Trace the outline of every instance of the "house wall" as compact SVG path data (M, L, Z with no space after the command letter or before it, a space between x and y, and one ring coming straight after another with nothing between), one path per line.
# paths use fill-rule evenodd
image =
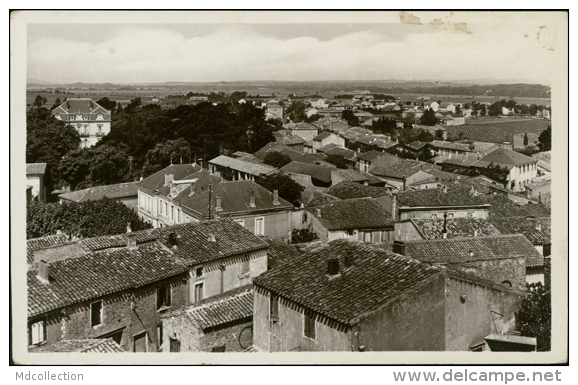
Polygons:
M32 185L32 193L33 199L41 202L45 202L45 194L44 177L41 175L27 175L27 185Z
M443 218L444 213L452 214L454 218L465 218L469 217L478 218L489 218L489 208L455 209L448 208L438 209L433 208L431 209L425 208L422 210L411 210L404 211L404 208L398 208L399 220L412 219L412 218L423 219L432 219L434 214L438 218Z
M212 348L225 345L225 352L242 352L244 349L240 346L238 338L240 333L244 328L252 326L252 317L212 330L200 330L184 313L177 314L177 316L162 318L163 330L163 346L162 351L166 353L170 351L170 342L171 338L177 339L180 343L180 352L211 352Z
M290 238L291 229L290 210L285 210L285 211L269 213L234 216L229 217L236 222L237 222L254 234L259 235L255 233L255 222L256 218L263 218L264 222L264 236L270 238L286 240Z
M318 130L316 129L291 129L291 134L293 135L297 135L304 139L306 142L313 140L314 137L318 135Z
M253 344L260 349L267 352L276 351L351 351L351 330L336 324L328 325L329 321L318 316L315 327L316 339L311 339L304 336L304 309L293 302L280 298L279 303L279 320L275 322L270 320L269 309L270 292L257 287L254 292L253 339ZM277 343L272 343L271 339L276 339ZM274 347L278 345L278 350Z
M445 293L445 281L443 276L438 276L416 291L402 296L392 304L370 316L361 320L359 326L359 344L366 346L365 351L444 351Z
M513 190L522 192L525 190L525 186L531 181L537 177L537 162L533 162L525 165L512 167L512 168L508 177L508 187Z
M504 281L509 281L512 285L511 287L516 290L522 291L526 291L526 266L525 257L522 256L509 258L481 260L472 262L467 262L459 263L458 265L464 268L473 270L485 278L491 280L497 284L500 285L504 284Z
M484 341L484 337L491 333L505 333L515 329L515 318L514 314L517 309L517 305L521 297L514 293L494 289L454 279L450 278L446 279L445 326L446 344L445 351L468 351L470 346Z
M526 281L528 284L540 282L543 284L545 283L544 267L528 267L526 270Z
M104 136L110 133L111 127L111 122L104 120L96 120L92 121L86 120L78 120L78 116L76 120L70 121L66 121L67 124L76 129L79 134L81 138L80 148L84 148L93 146ZM74 116L77 114L68 114Z
M203 299L209 298L251 283L253 278L267 271L267 254L265 250L260 250L254 252L230 257L193 266L190 270L190 299L193 304L195 301L195 285L203 283ZM241 273L242 264L249 260L249 273ZM203 269L203 275L199 277L196 276L196 269L200 267Z
M188 280L186 274L178 276L133 290L127 290L119 293L115 293L105 297L79 303L66 307L64 312L56 313L58 317L51 315L51 321L47 330L47 343L54 343L62 340L100 338L112 332L123 330L120 346L127 351L133 351L133 336L142 332L147 331L147 352L156 352L160 345L157 336L157 327L160 323L161 312L157 311L157 289L167 284L171 285L171 308L175 308L188 305ZM102 309L102 323L94 327L91 326L91 304L102 300L103 304ZM57 317L60 322L56 322Z

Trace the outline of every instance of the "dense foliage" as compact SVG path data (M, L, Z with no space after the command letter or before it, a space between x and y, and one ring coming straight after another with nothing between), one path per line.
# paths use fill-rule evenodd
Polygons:
M256 180L257 183L272 192L277 189L280 197L288 201L294 205L299 205L301 201L301 194L305 188L285 174L279 172L265 176L258 177Z
M89 201L81 203L43 203L33 202L27 206L27 239L56 234L58 230L70 236L77 237L92 237L106 235L112 235L126 232L128 222L134 232L153 227L139 218L136 212L122 203L106 198L95 201Z
M516 328L521 332L522 336L533 337L537 337L537 349L540 351L546 351L550 350L551 342L551 291L539 282L537 283L527 284L527 295L522 301L520 309L516 314Z
M435 116L435 112L430 108L431 109L426 109L423 114L420 118L419 120L420 124L430 126L434 126L439 123L439 119Z
M318 239L318 237L317 233L316 233L311 230L307 228L303 229L295 229L292 231L291 238L291 243L293 244L297 244L302 243L311 242Z
M543 151L551 151L552 143L552 130L550 125L549 124L546 130L545 130L540 134L538 139L539 141L540 150Z
M136 178L145 177L172 163L188 163L197 160L207 161L219 155L240 151L253 153L268 143L275 141L273 131L280 129L282 122L275 120L265 121L265 112L251 104L230 103L229 96L227 102L215 105L205 102L194 105L184 105L169 109L161 109L157 104L142 105L140 98L136 98L123 108L120 103L113 109L111 131L95 147L79 150L80 139L75 129L54 118L49 110L41 107L30 108L27 113L27 163L41 162L48 164L56 186L68 185L75 189L99 185L132 181ZM114 102L104 99L97 101L111 108ZM241 98L244 93L238 93L233 99Z
M270 165L277 168L280 168L286 165L291 162L291 158L289 156L276 151L270 151L272 152L268 152L264 158L264 163L268 165Z

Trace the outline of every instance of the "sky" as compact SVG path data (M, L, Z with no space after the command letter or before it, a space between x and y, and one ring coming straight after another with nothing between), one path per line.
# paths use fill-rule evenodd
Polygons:
M351 17L352 23L345 22L347 14L342 12L337 22L326 20L301 22L292 15L284 22L278 18L272 24L261 18L258 23L238 23L230 18L225 22L212 22L152 23L129 18L113 23L84 21L80 23L29 23L27 30L27 78L56 83L90 82L131 83L239 81L262 80L307 81L340 80L474 80L479 79L548 84L551 78L556 40L556 25L545 18L542 24L539 14L527 22L518 16L515 22L499 22L494 18L478 18L466 24L463 15L448 13L409 14L388 14L387 22L358 22L359 18Z

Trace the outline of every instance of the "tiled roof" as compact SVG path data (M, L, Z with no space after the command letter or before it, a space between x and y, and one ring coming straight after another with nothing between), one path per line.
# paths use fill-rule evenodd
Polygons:
M340 147L337 147L333 146L333 147L325 151L324 151L326 155L335 155L343 157L345 159L350 160L354 160L355 158L355 151L348 149ZM321 152L321 148L316 151Z
M34 251L47 248L66 244L70 242L69 237L65 234L58 234L54 235L51 235L38 238L28 239L27 242L27 262L31 263L35 260L33 255Z
M307 210L317 218L329 231L354 229L377 229L388 228L394 225L391 217L379 203L371 198L355 198L344 200L335 201L325 204L307 208Z
M347 181L345 181L330 187L326 193L341 199L346 199L368 197L376 198L388 194L390 189L382 187L366 186L358 183Z
M319 188L306 188L301 195L301 202L308 206L312 206L324 204L329 203L336 200L339 200L339 198L329 195L324 192L319 190Z
M462 143L454 142L450 142L437 140L433 140L430 144L432 147L444 149L449 149L453 150L469 152L473 151L475 150L470 148L471 144Z
M434 166L428 163L414 160L405 159L393 164L382 166L378 166L370 170L371 173L378 176L390 177L394 178L401 179L405 176L407 178L421 171L428 173Z
M503 234L523 234L533 245L546 245L551 244L551 218L549 217L532 218L524 217L496 217L490 218L490 222Z
M121 353L126 351L111 338L98 339L72 340L64 340L48 345L42 347L34 352L47 352L70 353Z
M434 168L427 170L427 173L435 176L436 180L443 181L452 181L460 179L466 179L467 177L463 175L449 172L442 171Z
M183 190L175 199L183 207L194 211L208 218L209 200L209 196L211 196L211 216L214 217L217 213L220 215L232 215L251 212L255 213L265 210L286 210L294 207L292 204L280 197L278 205L273 204L274 194L265 188L250 180L241 180L237 181L224 181L214 186L211 193L207 188L190 196L190 189ZM221 211L216 211L217 196L221 196ZM255 207L250 207L249 205L251 194L255 195Z
M442 274L442 268L434 267L416 260L355 242L341 241L333 241L276 269L268 271L253 280L258 289L262 287L298 304L347 325L352 325L356 319L394 300L400 295L409 290L415 289L428 280ZM327 276L327 261L331 258L338 258L341 274L330 281ZM353 256L354 266L345 269L345 256Z
M292 173L305 175L309 175L313 178L325 182L331 182L331 175L332 169L327 167L297 161L293 161L280 169L282 171Z
M287 146L276 142L270 142L262 148L255 152L255 156L260 159L264 159L268 152L278 152L285 155L289 156L293 160L303 155L302 153Z
M49 283L43 283L37 277L37 268L28 269L28 316L31 317L72 304L101 297L113 293L142 286L187 272L187 266L181 262L172 260L172 251L156 242L139 246L134 251L127 248L106 250L80 257L51 262L49 268Z
M138 187L143 187L149 190L155 191L155 190L159 189L165 185L165 175L173 174L174 180L178 180L182 179L187 176L201 170L201 166L194 164L173 164L149 176L141 181L137 183Z
M357 155L356 158L359 159L371 162L377 158L384 156L385 156L389 155L383 152L373 150L363 153Z
M374 184L385 183L382 179L370 174L357 171L353 169L338 169L331 172L334 174L336 174L345 180L349 181L358 182L366 182Z
M492 163L495 165L506 166L510 168L521 165L533 163L537 162L534 158L524 155L520 153L501 148L498 148L481 159L477 162L472 165L475 167L486 167Z
M26 166L26 175L44 175L46 171L46 168L47 164L45 163L27 163Z
M532 153L532 157L538 161L538 166L543 168L549 171L551 171L551 151L543 151L545 152L541 152L533 154Z
M332 135L337 136L339 136L334 133L329 131L324 131L319 134L312 140L317 141L322 141L322 140L332 136Z
M448 134L451 139L460 139L460 133L465 140L465 138L476 141L483 142L498 143L509 142L513 144L514 134L527 133L525 132L539 134L551 123L549 121L540 119L526 119L524 120L505 120L501 122L494 122L483 125L483 120L477 121L476 124L468 124L448 127Z
M277 143L285 145L291 145L302 144L306 142L306 140L297 135L287 134L283 135L275 135Z
M110 111L106 110L98 104L89 98L69 98L53 111L53 113L63 112L64 113L82 113L87 114L96 112L100 112L110 114Z
M484 218L447 218L447 238L462 237L468 237L494 235L498 235L502 233L493 226L489 220ZM442 238L442 233L444 221L443 219L411 219L412 222L424 239L438 239Z
M138 196L138 186L136 182L128 182L130 183L125 183L110 185L92 187L85 189L67 193L60 194L58 198L79 203L92 200L98 200L104 197L115 199L119 198L134 197Z
M526 267L539 266L543 266L543 257L527 239L522 235L491 235L493 236L465 237L409 241L404 242L405 246L405 254L413 258L423 261L435 263L458 263L472 261L524 256L526 260ZM471 250L474 255L469 255Z
M414 150L420 150L425 147L428 143L427 142L415 141L414 142L407 144L406 147L408 147Z
M296 247L294 245L290 245L280 240L267 239L266 241L270 247L267 249L268 265L268 269L275 269L287 263L289 263L294 259L302 255L302 252Z
M232 158L224 155L221 155L209 161L210 164L225 167L248 174L258 176L256 175L268 174L276 170L275 167L263 164L258 164L241 160L241 159Z
M253 291L251 286L247 286L235 291L226 293L226 295L218 298L212 297L205 303L185 309L186 314L197 327L204 330L228 323L252 318L253 314Z
M472 190L472 187L459 185L457 186L449 186L445 188L427 189L412 190L402 191L398 193L397 201L399 207L426 207L449 206L473 206L486 204L487 200L483 194Z

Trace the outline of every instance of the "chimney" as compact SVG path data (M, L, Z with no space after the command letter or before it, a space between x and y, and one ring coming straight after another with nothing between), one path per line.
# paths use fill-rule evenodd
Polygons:
M327 261L327 274L330 276L334 276L338 274L339 274L339 260L336 258L332 258Z
M127 222L127 233L131 233L132 232L131 227L131 226L130 222Z
M398 193L394 192L392 194L392 199L391 214L392 220L395 221L397 216L397 194Z
M211 242L216 242L216 238L214 234L210 233L208 237L208 241Z
M274 189L273 194L273 205L278 205L280 204L279 199L278 189Z
M447 194L448 190L447 186L445 184L442 188L443 193Z
M134 233L130 232L128 233L127 234L127 249L130 250L136 250L137 248L136 237Z
M470 249L468 252L468 254L470 258L474 256L474 254L473 250Z
M405 243L401 241L394 241L392 247L392 252L403 255L405 255Z
M403 177L403 191L407 190L406 189L406 179L407 179L405 175Z
M222 199L221 195L217 195L216 198L216 205L215 210L218 211L222 211Z
M251 191L250 196L249 207L256 207L256 203L255 202L256 198L255 193L254 191Z
M168 243L171 248L178 245L177 244L178 239L177 234L173 231L171 231L168 237Z
M166 174L165 177L165 181L164 186L166 187L170 185L174 179L174 175L172 174Z
M321 210L320 209L316 209L317 216L320 218L321 218Z
M478 235L478 231L476 230L474 230L474 237L477 237Z
M542 230L541 225L541 223L537 222L536 221L535 228L537 231L541 231Z
M349 267L353 266L354 262L354 258L352 253L350 252L349 251L345 257L345 268L349 268Z
M49 275L50 265L48 261L48 260L43 258L38 261L38 272L37 276L40 281L44 283L48 283L49 281Z
M447 228L447 213L444 213L444 220L442 232L442 238L445 239L446 239L448 235Z
M58 235L62 234L62 230L58 229L56 233L58 234L56 235Z

